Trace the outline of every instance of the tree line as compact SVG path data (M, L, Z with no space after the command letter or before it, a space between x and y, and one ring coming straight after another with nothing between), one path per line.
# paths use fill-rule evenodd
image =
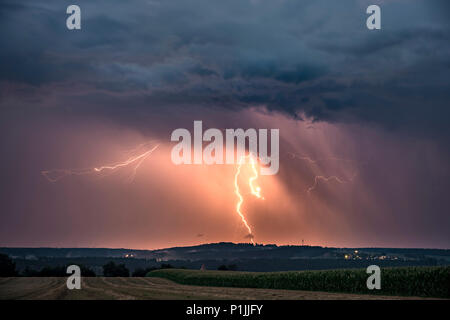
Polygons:
M39 270L35 270L27 267L21 272L17 271L15 262L7 255L0 253L0 277L12 277L16 276L33 277L67 277L67 268L70 264L62 266L46 266ZM161 264L160 267L137 268L132 272L123 264L117 264L111 261L102 266L104 277L129 277L130 275L133 277L144 277L149 272L155 270L173 268L173 266L169 264ZM85 277L96 277L96 272L87 266L79 265L81 271L81 275Z

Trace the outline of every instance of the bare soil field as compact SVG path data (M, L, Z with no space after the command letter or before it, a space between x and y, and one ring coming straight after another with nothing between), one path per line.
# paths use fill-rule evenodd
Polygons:
M69 290L66 286L66 278L46 277L14 277L10 278L0 278L0 299L4 300L17 299L37 300L41 299L60 300L99 300L172 299L228 299L249 300L253 299L270 300L336 300L347 299L354 300L381 299L385 300L412 299L424 299L415 297L406 297L333 293L309 291L267 289L241 288L216 287L183 285L177 284L169 280L160 278L107 278L103 277L83 278L81 290Z

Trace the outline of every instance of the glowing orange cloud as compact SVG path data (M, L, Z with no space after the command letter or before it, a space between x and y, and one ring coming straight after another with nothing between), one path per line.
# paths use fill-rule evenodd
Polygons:
M159 146L158 144L142 153L135 154L124 161L106 165L85 169L57 169L42 171L42 175L50 182L56 182L65 177L71 175L83 175L100 173L106 171L111 171L118 170L122 168L132 166L133 170L132 178L134 178L137 169L141 166L142 162L154 152ZM251 194L260 199L264 199L261 194L261 188L255 183L259 176L258 173L257 162L252 155L242 156L239 161L234 179L235 193L238 197L238 201L236 205L236 210L248 232L248 236L253 244L254 243L252 230L241 210L244 199L241 193L238 180L240 175L242 166L248 157L252 174L248 181L249 188ZM130 152L135 153L148 145L148 144L142 144Z

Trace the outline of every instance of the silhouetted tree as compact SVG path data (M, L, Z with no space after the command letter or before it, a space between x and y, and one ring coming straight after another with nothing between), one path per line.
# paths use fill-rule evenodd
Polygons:
M86 267L82 265L80 265L81 275L83 277L96 277L96 273L91 269L88 267Z
M52 267L46 266L38 272L37 276L44 277L64 277L69 275L66 273L66 269L64 266L60 266Z
M217 270L226 271L236 271L237 269L237 265L235 264L229 264L231 265L226 266L228 265L220 265L217 269Z
M124 266L126 265L122 264L117 265L112 261L103 266L103 275L107 277L129 277L129 270Z
M27 266L26 267L22 272L21 275L25 277L34 277L38 276L38 274L39 272L35 270L31 269Z
M35 270L31 269L27 266L22 273L23 276L28 277L68 277L67 269L68 265L66 266L56 266L54 267L46 266L40 270ZM95 277L96 275L94 271L87 267L80 265L80 271L82 277Z
M16 266L15 264L9 256L5 254L0 254L0 277L7 277L16 276L17 274L16 270Z
M168 269L175 268L170 264L161 264L160 270L161 269Z
M237 269L237 265L235 264L232 264L228 265L228 270L232 271L236 271Z
M132 272L132 277L144 277L146 276L148 272L159 269L155 267L150 267L146 268L138 268Z

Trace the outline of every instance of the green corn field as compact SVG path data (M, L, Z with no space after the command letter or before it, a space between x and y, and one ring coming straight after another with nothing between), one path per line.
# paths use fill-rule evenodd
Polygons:
M162 277L181 284L209 286L279 289L317 291L336 292L345 293L395 295L400 296L433 297L438 298L450 298L450 267L417 267L381 268L381 290L368 290L366 283L369 274L366 273L366 269L356 269L312 271L263 272L210 271L165 269L148 272L147 277Z

